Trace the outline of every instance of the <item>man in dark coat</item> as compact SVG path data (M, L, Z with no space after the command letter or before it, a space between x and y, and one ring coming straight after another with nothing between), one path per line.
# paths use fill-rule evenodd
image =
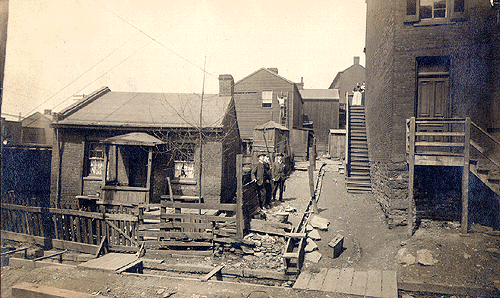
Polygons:
M266 188L265 181L267 177L266 172L265 158L265 154L259 154L258 157L259 159L257 163L252 167L251 176L252 181L256 183L256 188L259 201L259 204L261 209L264 207L266 198Z
M283 154L279 153L278 153L276 157L276 159L272 166L271 173L272 171L272 192L273 200L276 200L276 194L279 187L279 201L283 201L283 196L285 177L285 171L286 169L285 164L283 161Z

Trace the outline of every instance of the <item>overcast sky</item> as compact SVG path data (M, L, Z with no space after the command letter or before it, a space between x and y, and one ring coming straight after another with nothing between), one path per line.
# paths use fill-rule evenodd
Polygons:
M337 73L352 65L354 56L359 56L364 66L365 21L366 9L365 0L316 0L304 1L252 0L244 1L222 0L10 0L9 5L9 16L2 116L22 114L23 118L34 112L49 109L59 111L73 103L75 94L88 94L105 85L114 91L201 93L203 88L203 68L206 69L205 93L218 93L218 74L231 74L236 82L262 67L276 67L284 78L297 82L303 77L306 88L327 88Z

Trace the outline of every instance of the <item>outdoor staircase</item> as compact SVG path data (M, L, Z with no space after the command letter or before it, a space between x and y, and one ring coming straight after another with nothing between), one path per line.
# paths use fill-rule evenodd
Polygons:
M371 191L370 168L368 153L365 114L365 106L350 106L349 109L348 123L349 127L348 132L349 132L348 139L349 148L348 155L348 168L347 166L348 174L346 180L348 192L355 193L359 193Z
M473 157L470 161L470 171L477 177L487 186L494 192L498 195L500 195L500 168L495 165L484 158Z

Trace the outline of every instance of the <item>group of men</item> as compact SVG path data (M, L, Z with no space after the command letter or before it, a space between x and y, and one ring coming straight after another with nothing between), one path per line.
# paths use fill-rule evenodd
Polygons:
M279 201L283 201L283 195L286 170L285 164L283 160L283 154L279 153L276 156L275 161L271 164L269 157L265 154L258 154L258 161L252 168L251 175L252 181L256 183L257 191L260 207L267 209L271 207L271 197L275 202L277 193L279 189Z

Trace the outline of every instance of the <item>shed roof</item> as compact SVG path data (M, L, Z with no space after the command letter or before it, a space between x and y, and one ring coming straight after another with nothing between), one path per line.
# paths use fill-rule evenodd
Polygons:
M118 145L126 145L147 146L153 146L165 143L157 138L146 133L140 132L133 132L135 133L130 133L116 136L108 138L101 142Z
M271 120L263 124L255 126L255 130L261 130L276 129L284 131L288 131L289 129L286 127L275 122Z
M55 126L89 126L148 127L199 127L201 95L185 93L152 93L130 92L112 92L106 87L95 92L61 112L59 120ZM231 97L214 94L205 94L203 102L203 117L202 126L206 128L211 127L222 127L222 122L228 107Z
M339 99L339 93L338 89L301 89L299 91L303 100L314 99L325 99L323 100Z

